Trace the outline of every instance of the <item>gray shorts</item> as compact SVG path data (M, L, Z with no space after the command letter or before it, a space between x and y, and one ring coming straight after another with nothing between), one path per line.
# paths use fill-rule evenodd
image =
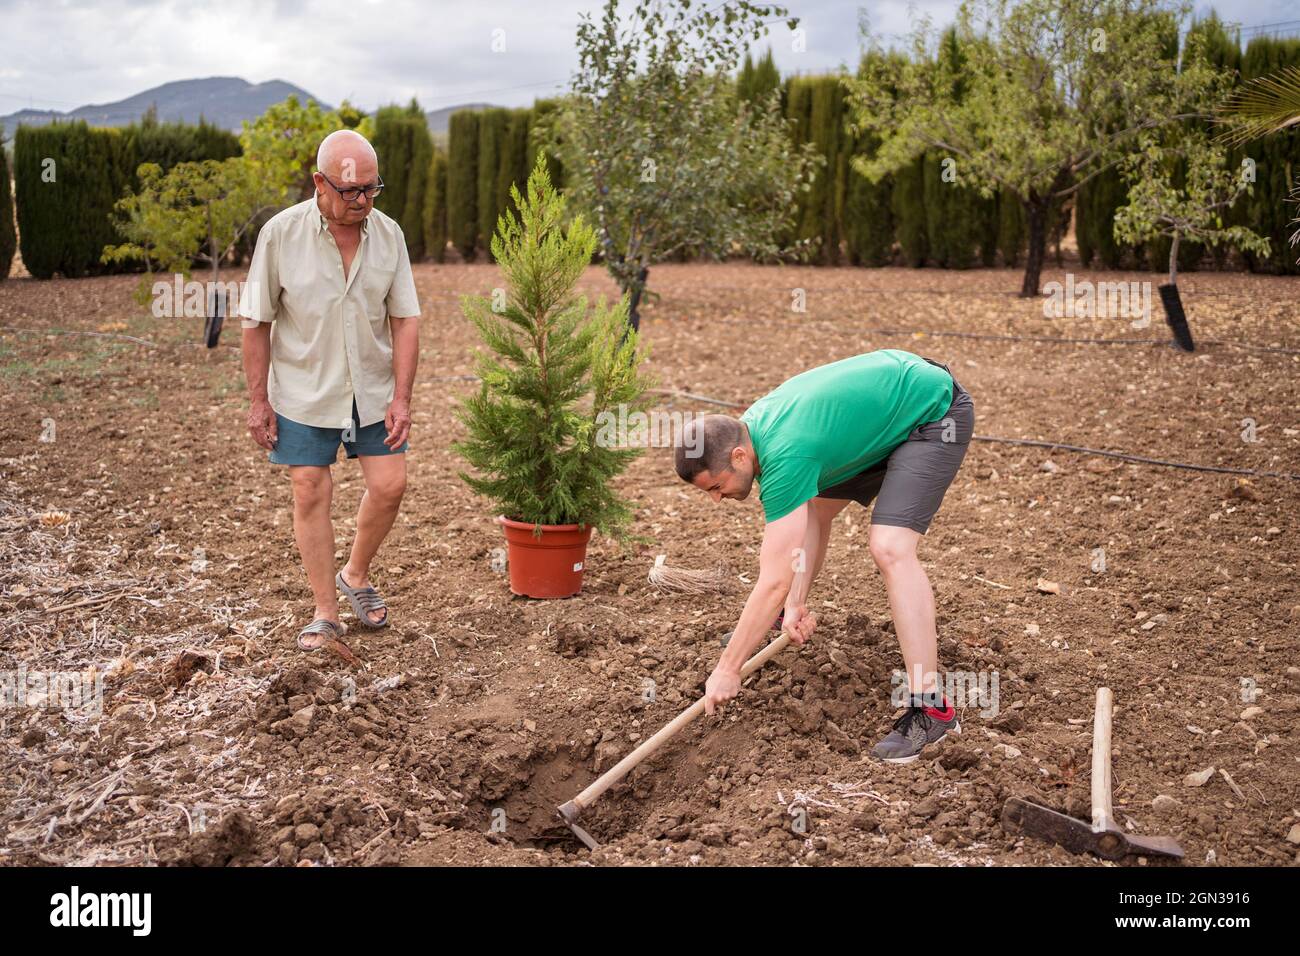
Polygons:
M938 420L920 425L884 460L857 475L819 492L820 498L853 500L865 506L875 501L870 524L906 527L925 534L964 458L974 431L975 416L973 399L953 378L953 400L946 413ZM930 363L951 372L946 365L926 359Z

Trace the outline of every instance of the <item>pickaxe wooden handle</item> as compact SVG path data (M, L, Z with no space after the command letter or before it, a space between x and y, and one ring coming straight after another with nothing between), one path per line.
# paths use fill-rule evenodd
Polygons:
M1096 696L1093 733L1091 786L1092 831L1101 833L1111 829L1113 824L1111 750L1113 695L1109 687L1099 687Z
M1024 833L1061 846L1073 853L1091 852L1106 859L1117 860L1129 854L1157 855L1181 859L1184 852L1173 838L1160 836L1151 837L1128 834L1123 828L1115 826L1113 815L1111 749L1113 709L1113 696L1110 688L1102 687L1097 690L1094 718L1091 783L1092 825L1018 797L1011 797L1003 804L1002 825L1010 833Z
M570 825L606 791L625 777L639 764L654 753L684 727L703 713L706 700L702 697L694 703L597 779L573 799L559 808L560 816ZM790 642L789 635L782 634L746 662L739 673L742 681L782 651Z

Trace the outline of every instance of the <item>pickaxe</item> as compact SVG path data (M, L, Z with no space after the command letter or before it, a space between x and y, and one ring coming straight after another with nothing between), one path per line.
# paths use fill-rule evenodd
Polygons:
M1102 687L1097 690L1094 720L1091 782L1092 824L1085 822L1018 797L1009 798L1004 805L1001 817L1003 829L1014 835L1023 833L1061 846L1072 853L1090 852L1109 860L1117 860L1131 854L1153 855L1181 859L1185 853L1172 837L1144 837L1126 833L1113 821L1111 750L1113 697L1110 688Z
M597 801L604 792L627 776L633 769L675 735L684 727L704 712L706 700L702 697L592 783L574 798L558 808L559 817L588 849L595 849L600 845L577 821L581 814ZM789 636L784 634L774 640L747 661L742 668L740 677L742 681L783 650L790 642Z

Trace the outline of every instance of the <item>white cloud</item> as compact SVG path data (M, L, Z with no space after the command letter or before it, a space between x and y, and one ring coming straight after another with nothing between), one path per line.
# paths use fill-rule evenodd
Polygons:
M575 65L573 38L581 11L599 12L599 0L362 0L320 0L315 3L187 0L136 2L129 0L0 0L0 23L4 23L6 65L0 73L0 114L30 106L60 109L121 99L165 82L215 75L236 75L251 82L284 79L335 105L345 97L367 109L416 96L429 109L477 100L520 106L564 83ZM785 26L775 26L770 40L782 71L818 72L856 63L858 55L858 9L865 6L874 30L884 34L905 34L910 23L907 0L785 0L792 15L800 17L807 40L806 52L793 52ZM1225 0L1215 5L1224 18L1263 24L1296 16L1292 0ZM957 0L923 0L911 5L942 23L950 19ZM504 29L505 52L492 52L493 29Z

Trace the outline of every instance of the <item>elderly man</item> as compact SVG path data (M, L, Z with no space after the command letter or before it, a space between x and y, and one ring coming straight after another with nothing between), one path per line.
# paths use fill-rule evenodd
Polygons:
M907 673L910 699L906 710L872 752L890 764L915 761L925 747L961 730L955 710L947 701L938 682L935 598L916 552L966 454L974 429L974 401L944 366L906 351L888 349L862 354L798 374L753 404L739 419L713 414L689 423L675 452L676 473L720 503L723 498L745 500L757 479L766 520L757 581L731 637L706 685L706 712L738 696L741 668L775 618L796 644L804 643L816 627L806 605L810 587L824 563L832 521L851 500L872 508L869 551L883 578Z
M346 629L340 621L336 587L344 594L361 624L377 629L389 623L388 608L368 579L372 561L395 520L405 489L407 439L411 423L410 403L417 362L419 306L402 229L392 218L374 209L372 200L383 189L374 148L357 132L342 129L327 136L318 147L315 196L277 214L261 229L241 305L243 361L251 402L247 426L256 444L268 450L270 462L288 467L294 502L294 534L315 601L313 620L297 637L300 649L311 651L340 638ZM335 543L331 519L332 481L330 469L342 443L348 458L358 458L365 483L349 560L335 573Z

